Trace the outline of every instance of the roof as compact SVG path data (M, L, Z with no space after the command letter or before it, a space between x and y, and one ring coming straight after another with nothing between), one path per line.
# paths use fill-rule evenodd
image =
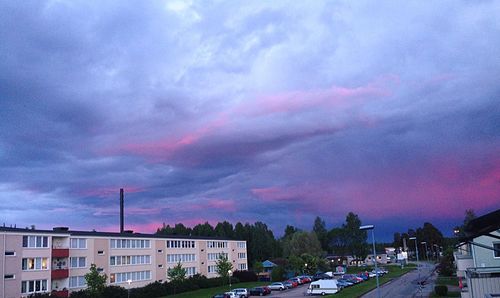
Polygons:
M467 225L464 230L466 236L460 240L465 241L470 240L483 235L486 235L492 232L500 229L500 209L492 212L476 218L470 221Z
M267 260L263 262L262 263L263 267L266 268L276 267L277 265L274 263L268 260Z
M239 240L217 237L192 236L186 235L172 235L154 234L134 233L130 231L122 233L116 232L81 231L71 230L64 227L58 227L51 230L44 230L28 228L23 228L1 227L0 225L0 232L21 233L51 234L55 235L76 236L110 237L133 238L147 238L170 239L177 239L200 240L214 240L237 241L245 241L243 240Z

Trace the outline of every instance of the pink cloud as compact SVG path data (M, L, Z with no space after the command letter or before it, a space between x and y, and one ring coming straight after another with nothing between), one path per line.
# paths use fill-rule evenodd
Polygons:
M130 142L121 147L120 151L146 156L155 161L169 160L177 153L182 151L186 147L194 145L203 139L208 137L226 125L228 121L224 113L223 113L211 121L202 125L196 129L176 137L168 137L154 142L138 143L134 143Z
M321 108L346 108L351 106L357 101L364 101L376 98L385 97L392 94L391 90L382 86L381 82L390 82L394 79L383 80L378 78L378 80L365 86L351 88L335 86L325 89L320 89L305 91L296 91L264 96L256 100L236 108L235 111L238 114L255 116L259 116L278 113L290 113L301 112L305 110Z

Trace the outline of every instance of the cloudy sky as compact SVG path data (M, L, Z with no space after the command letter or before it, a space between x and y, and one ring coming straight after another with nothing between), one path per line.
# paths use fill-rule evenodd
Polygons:
M119 229L119 188L126 189L126 228L142 232L154 232L163 223L193 225L203 222L265 222L280 236L287 224L310 230L315 216L323 217L329 228L341 224L350 210L358 214L365 224L375 224L381 237L391 240L392 233L431 222L447 233L463 220L465 208L473 208L478 215L500 209L500 1L487 1L189 1L8 1L0 1L0 224L49 228L54 226L111 231Z

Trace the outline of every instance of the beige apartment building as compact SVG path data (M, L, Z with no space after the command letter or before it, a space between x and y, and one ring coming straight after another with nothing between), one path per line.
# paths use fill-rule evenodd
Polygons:
M156 281L161 282L167 281L167 270L180 262L189 276L199 273L209 278L217 276L216 262L220 254L224 254L233 265L234 270L248 270L246 241L185 236L170 236L127 232L121 233L114 233L90 231L73 231L63 227L45 230L0 227L0 297L7 298L25 297L31 294L49 292L61 297L68 297L71 292L86 288L84 276L89 270L91 264L96 264L97 268L108 276L107 283L128 288L141 287Z

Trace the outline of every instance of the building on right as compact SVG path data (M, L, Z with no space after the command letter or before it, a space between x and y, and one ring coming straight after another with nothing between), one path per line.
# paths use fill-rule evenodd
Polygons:
M462 289L461 294L461 298L481 298L500 297L500 209L469 221L464 231L465 236L460 238L460 241L456 248L454 255L457 270L457 274Z

